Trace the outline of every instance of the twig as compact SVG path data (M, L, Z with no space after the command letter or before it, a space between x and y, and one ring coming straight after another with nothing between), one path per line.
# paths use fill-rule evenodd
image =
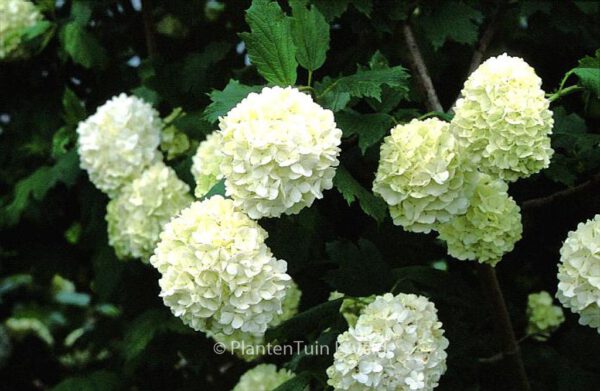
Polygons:
M402 31L410 56L411 66L416 74L424 92L425 92L428 111L433 111L444 112L443 108L441 105L431 79L427 68L424 62L418 45L416 41L410 25L407 22L402 24Z
M145 39L148 57L152 58L156 57L158 53L157 48L154 32L154 27L152 15L152 0L141 0L142 8L142 14L144 27Z
M476 70L483 61L483 57L494 36L497 29L500 24L501 15L503 12L504 1L500 1L492 13L490 21L480 38L475 48L468 70L467 77ZM460 91L452 105L452 109L456 105L456 101L460 98Z
M478 274L483 288L492 310L495 321L498 328L501 345L502 357L511 370L508 377L514 384L514 389L521 391L529 391L530 387L520 352L520 348L517 342L507 308L499 284L494 267L487 264L478 264Z
M525 201L522 205L522 210L529 210L539 208L551 204L555 202L586 191L591 190L600 184L600 172L593 176L587 181L577 186L573 187L554 193L550 195Z

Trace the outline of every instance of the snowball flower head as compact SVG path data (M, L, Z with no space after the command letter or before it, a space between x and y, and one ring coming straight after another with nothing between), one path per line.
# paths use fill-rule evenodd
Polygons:
M407 124L395 126L382 144L379 165L373 187L373 191L381 196L388 204L394 224L403 226L406 230L416 232L428 232L439 222L446 222L454 215L466 213L473 181L467 177L473 176L468 169L469 165L462 161L455 138L449 130L449 124L436 118L421 121L416 119Z
M23 0L1 0L0 5L0 59L9 59L19 57L25 54L19 48L21 41L21 36L25 30L33 26L42 19L42 16L36 7L32 2Z
M560 251L561 256L558 273L558 286L557 297L564 306L580 316L578 323L596 328L600 334L600 214L585 223L580 223L575 231L570 232Z
M527 334L532 335L535 339L543 341L548 339L551 333L557 329L565 320L564 314L562 308L553 304L553 298L546 290L528 295L527 313L528 321Z
M179 179L173 169L160 162L151 166L132 182L124 186L119 194L107 204L107 217L109 242L115 249L118 258L140 258L146 262L152 254L164 225L180 211L192 202L192 198L189 193L189 186Z
M506 183L499 179L495 179L485 174L480 174L466 214L455 217L447 223L440 224L437 228L440 239L446 241L449 255L461 260L476 260L482 263L487 263L494 265L501 259L504 254L512 250L516 242L522 237L522 227L520 209L513 199L507 193L508 187Z
M161 296L174 315L180 317L184 323L196 330L203 331L210 335L221 333L230 335L237 331L262 336L273 318L282 313L282 303L291 279L286 272L287 265L285 261L275 259L265 243L268 234L254 221L234 206L232 201L219 196L214 196L207 200L194 202L166 225L150 262L162 275L160 280Z
M224 117L220 118L219 126L223 137L223 160L221 167L225 180L227 195L232 197L236 205L246 211L251 218L277 217L283 214L294 214L311 205L315 199L322 198L322 191L331 188L339 153L342 133L336 126L332 112L323 108L314 102L310 96L294 88L266 87L259 94L251 93Z
M265 345L264 334L260 335L250 333L246 333L236 330L233 334L227 335L222 333L211 335L213 339L221 344L227 350L235 354L239 357L247 361L251 361L263 355L267 352L267 345ZM296 284L292 281L286 292L285 297L282 303L282 314L275 314L268 326L270 328L274 327L291 318L297 314L302 293Z
M191 171L196 181L195 196L199 198L205 195L216 183L223 178L220 167L223 157L221 153L222 143L222 135L216 131L207 136L205 140L201 142L193 158L193 163Z
M154 162L161 160L161 156L157 149L160 142L160 136L162 124L157 112L147 103L136 97L121 94L108 101L97 110L95 114L79 124L77 131L79 138L78 149L82 168L86 170L91 180L97 188L114 197L120 188L140 175L142 171Z
M284 369L278 370L274 364L261 364L244 373L237 384L232 391L270 391L274 390L282 384L294 377L294 375L291 371Z
M452 128L458 140L474 161L479 162L481 170L509 181L530 176L549 166L550 159L553 153L550 137L553 125L552 113L549 109L549 102L541 88L542 82L533 69L523 59L504 55L488 59L470 75L462 91L462 98L457 101L455 109L456 114L452 121Z
M436 307L427 298L411 294L401 294L394 296L390 293L378 297L363 310L355 325L338 337L338 348L334 355L334 364L326 370L329 377L328 384L336 390L432 390L436 387L441 376L445 373L448 341L443 335L444 331L438 319Z

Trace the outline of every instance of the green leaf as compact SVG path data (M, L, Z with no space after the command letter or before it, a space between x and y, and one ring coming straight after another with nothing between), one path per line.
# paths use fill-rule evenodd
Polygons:
M230 80L229 82L223 91L214 90L209 95L212 103L207 106L204 112L204 118L211 123L217 122L220 116L223 116L243 99L251 92L257 92L261 90L262 86L249 86L241 84L235 80Z
M28 206L31 198L40 201L45 197L48 191L59 183L63 183L68 186L72 186L80 172L77 152L75 149L60 157L54 166L43 166L39 168L26 178L20 180L15 187L13 200L7 205L0 206L0 225L10 226L16 224L19 220L23 212Z
M312 1L325 17L329 21L339 17L345 12L351 3L360 12L369 17L373 7L372 0L312 0Z
M6 294L22 287L31 287L33 283L33 279L31 275L27 274L16 274L5 277L0 281L0 305L2 302L2 297Z
M63 47L65 51L75 63L79 64L88 69L95 68L102 69L107 65L108 57L105 50L94 36L87 31L84 26L76 22L70 22L64 26L60 36Z
M582 86L591 91L600 99L600 49L597 49L594 57L587 56L580 60L577 68L573 69L573 73L577 75Z
M54 298L58 303L68 305L83 307L87 306L90 302L90 296L87 294L75 292L62 291L56 294Z
M326 53L329 48L329 43L330 37L329 26L324 17L315 6L311 6L310 9L306 9L305 0L294 0L290 2L293 16L291 23L291 30L293 39L297 49L296 54L296 59L301 66L310 71L313 71L319 68L324 64L326 57Z
M226 180L222 179L211 188L202 198L202 200L208 199L215 195L218 195L225 196L225 181Z
M321 84L316 86L319 93L317 99L334 111L338 111L344 108L349 101L350 96L359 98L369 97L381 102L382 87L386 85L406 94L408 91L408 75L405 69L401 66L397 66L385 69L372 69L370 70L360 69L356 74L339 78L334 81L326 80Z
M272 329L268 329L264 339L268 342L276 341L280 343L291 341L300 340L313 331L321 331L332 325L334 322L340 318L339 309L342 303L342 299L337 299L314 306L306 311L300 313Z
M99 370L83 376L71 377L64 380L51 389L54 391L71 391L75 390L82 391L107 391L120 390L122 386L119 377L116 373L103 370Z
M240 37L244 40L251 62L256 65L258 71L268 82L282 86L295 85L297 76L296 70L297 64L295 57L296 49L292 38L290 18L286 17L277 3L267 0L253 0L251 7L246 12L246 20L251 29L251 33L241 33Z
M62 100L63 108L63 116L65 121L68 125L76 127L78 123L82 120L86 118L86 111L79 98L71 89L65 88Z
M210 70L213 66L224 58L231 49L231 44L224 42L210 42L202 52L189 55L185 60L183 66L182 74L179 80L180 84L180 90L184 92L190 92L196 95L209 90L211 78Z
M272 391L304 391L310 383L312 376L310 372L302 372L297 375L291 379L282 384Z
M393 117L389 115L381 113L363 114L352 112L340 112L336 114L336 120L338 127L342 129L344 137L349 137L356 134L359 138L358 144L364 156L368 148L378 143L394 125L395 121Z
M345 240L326 243L326 252L330 259L339 265L338 269L328 272L323 279L328 282L333 289L350 296L359 297L386 292L392 287L391 270L389 266L382 258L376 246L371 242L365 239L360 239L357 247L354 243Z
M433 7L431 13L423 15L419 21L428 40L436 50L443 46L447 40L452 40L459 43L472 45L477 41L479 25L483 20L483 15L477 10L462 2L446 1L437 6Z
M357 198L363 211L368 215L372 217L379 223L385 219L386 215L387 207L384 201L367 190L357 181L351 175L344 166L340 165L337 169L337 173L333 181L336 188L348 203L350 206Z

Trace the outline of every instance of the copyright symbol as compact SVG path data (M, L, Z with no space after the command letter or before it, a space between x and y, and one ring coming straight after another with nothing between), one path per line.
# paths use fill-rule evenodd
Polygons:
M219 355L223 354L226 350L225 345L222 343L215 343L213 347L213 351L217 354Z

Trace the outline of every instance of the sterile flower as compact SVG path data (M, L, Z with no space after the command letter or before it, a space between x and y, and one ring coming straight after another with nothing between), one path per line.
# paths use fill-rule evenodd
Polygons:
M161 122L157 112L147 103L136 97L122 94L113 98L97 109L96 113L84 121L80 122L77 131L79 136L78 149L82 168L86 170L91 180L97 188L114 197L122 186L136 178L148 166L162 158L157 149L160 142Z
M211 335L214 340L221 344L227 350L235 354L246 361L251 361L261 356L267 352L267 345L265 345L264 335L258 335L250 333L246 333L236 330L233 334L227 335L222 333ZM302 292L301 292L296 284L292 281L286 292L285 297L282 303L282 314L275 314L268 326L270 328L274 327L291 318L297 314Z
M208 135L206 139L201 142L193 158L193 163L191 171L196 181L195 196L199 198L205 195L216 183L223 178L220 167L223 157L221 152L222 146L222 137L220 132L216 131Z
M159 161L148 168L137 178L123 187L121 192L108 203L106 218L108 225L109 244L113 246L118 257L122 259L129 258L140 258L145 262L151 256L165 224L180 211L192 202L189 186L179 179L174 170Z
M315 199L322 198L322 191L331 188L336 167L339 163L338 158L342 133L336 126L332 112L323 108L314 102L311 97L294 88L266 87L259 94L251 93L225 116L220 118L219 126L223 136L223 159L221 170L226 179L226 194L232 197L236 205L246 211L251 218L277 217L283 214L294 214L311 205Z
M33 26L43 18L40 12L32 2L23 0L2 0L0 3L0 59L13 59L27 54L19 49L21 41L21 36L26 29Z
M591 219L578 225L576 230L569 233L560 251L561 257L558 272L558 286L557 297L564 306L579 314L579 323L595 328L600 332L600 214Z
M524 231L521 222L521 210L515 201L508 194L508 185L500 179L495 179L485 174L479 174L474 192L469 207L464 215L457 216L448 222L440 224L436 228L439 233L440 239L444 240L448 246L448 254L458 259L463 260L479 261L479 263L488 263L493 266L501 260L503 255L512 250Z
M522 59L504 54L487 60L469 76L462 91L462 98L457 101L451 127L459 142L465 149L465 153L478 164L481 170L509 181L530 176L549 166L550 159L553 153L550 137L553 125L552 113L549 109L549 101L541 87L542 82L533 69Z
M534 339L543 341L548 339L551 333L557 329L565 320L564 314L562 308L553 304L553 299L551 295L545 291L539 292L528 295L527 313L528 321L527 334L532 335Z
M270 391L274 390L282 384L294 377L294 375L291 371L284 369L278 370L274 364L260 364L244 373L240 378L239 381L232 391Z
M212 335L221 333L230 335L237 331L262 336L272 320L282 312L282 303L291 279L286 272L287 262L275 259L265 243L267 232L245 214L234 206L233 202L218 195L206 200L194 202L166 225L160 236L160 240L150 261L162 275L159 281L163 300L173 313L194 329Z
M334 364L326 370L329 377L328 384L336 390L432 390L436 387L441 376L445 373L448 341L443 335L442 323L438 320L436 307L427 298L411 294L400 294L395 296L389 293L378 297L363 310L355 325L338 337L338 348L334 355Z
M373 191L381 196L388 204L394 224L403 226L406 230L416 232L430 232L437 222L447 222L452 216L465 213L468 207L470 194L473 188L472 171L468 162L462 159L455 139L449 129L449 124L436 118L421 121L416 119L407 124L394 127L382 143L379 165L373 187Z

